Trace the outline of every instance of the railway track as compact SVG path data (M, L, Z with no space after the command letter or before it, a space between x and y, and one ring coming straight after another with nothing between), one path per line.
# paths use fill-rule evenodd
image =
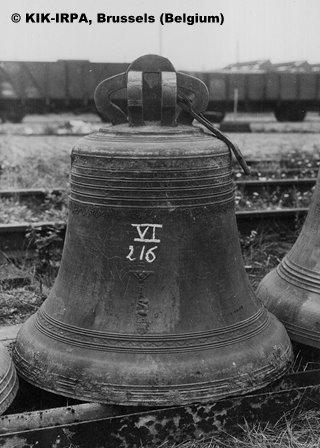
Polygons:
M308 208L285 208L287 209L236 211L237 223L240 234L244 235L248 235L254 230L258 231L262 229L267 232L271 231L284 234L289 231L295 231L300 227L302 222L308 211ZM66 225L65 221L50 222L22 223L14 224L0 224L0 251L13 256L18 256L27 251L33 251L36 246L35 241L31 234L36 232L39 237L47 235L50 232L54 232L57 238L57 246L62 246L65 233Z
M236 187L240 190L247 193L257 192L261 192L265 190L285 190L294 188L299 191L310 191L316 182L316 178L287 178L285 179L252 180L239 180L235 181ZM34 199L37 200L43 200L49 195L61 196L64 191L62 188L57 187L52 189L44 189L40 188L36 189L32 188L33 189L24 188L26 189L12 189L0 190L0 198L4 198L22 200Z
M298 179L289 178L285 179L280 179L258 180L239 180L234 182L239 190L249 193L256 192L261 192L264 190L282 190L295 188L299 191L308 191L312 189L316 182L316 178L302 178Z
M296 230L305 216L308 210L305 206L298 208L268 209L246 210L237 211L236 214L238 226L240 233L244 235L250 234L251 230L264 229L273 229L279 233L283 229L292 230ZM51 230L63 240L65 228L65 223L61 221L50 222L44 221L33 223L7 224L0 224L0 251L18 253L22 251L34 249L35 245L31 238L28 235L32 229L40 234L47 235ZM310 191L315 184L316 179L312 178L307 178L303 179L273 179L261 181L257 180L239 180L235 182L238 190L243 194L250 194L255 193L262 194L267 191L277 191L281 193L293 189L301 192ZM42 189L13 189L0 191L0 198L22 201L28 201L37 204L42 204L44 200L53 196L59 197L63 195L64 190L59 188L54 188L50 190Z
M291 178L308 179L316 178L319 170L320 162L319 158L311 161L302 160L297 160L293 163L288 162L288 160L284 159L247 159L246 161L251 171L250 177L272 177L277 176L277 179L270 179L273 180L283 180L282 178L287 178L284 180L295 180ZM236 163L233 168L235 176L239 173L242 175L239 168ZM245 180L250 179L245 176L243 176Z

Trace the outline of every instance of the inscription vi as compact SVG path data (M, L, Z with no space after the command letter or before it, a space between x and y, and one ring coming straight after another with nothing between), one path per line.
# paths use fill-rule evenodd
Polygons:
M126 257L129 261L133 262L137 260L140 261L145 261L148 263L153 263L156 259L156 252L161 242L159 235L159 233L162 228L162 224L132 224L130 225L136 229L136 236L132 242L135 244L129 245L129 252Z

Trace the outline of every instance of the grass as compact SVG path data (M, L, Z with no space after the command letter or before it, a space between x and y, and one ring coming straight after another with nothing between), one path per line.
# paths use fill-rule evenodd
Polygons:
M0 135L0 188L33 188L40 187L49 188L58 187L67 188L70 168L70 153L71 149L79 137L58 137L53 135L44 137L5 135ZM251 157L264 159L271 158L279 159L279 167L272 167L275 177L283 177L280 167L280 161L291 156L295 157L295 165L307 174L311 171L310 162L315 158L319 159L320 151L320 134L231 134L230 138L237 143L247 158ZM238 172L239 177L242 173ZM263 169L260 174L263 175Z
M70 150L78 138L76 137L57 137L53 136L45 137L34 137L0 136L0 164L1 168L0 183L0 189L11 188L53 188L59 186L67 189L70 167Z
M261 192L254 192L250 194L240 190L236 190L235 195L236 210L270 209L289 208L304 207L308 207L311 201L313 190L302 192L294 188L289 188L285 190L280 190L279 188L271 191L265 190Z
M1 306L0 321L0 326L5 325L14 325L23 322L31 315L35 313L46 297L46 294L40 291L39 285L34 282L30 285L21 287L7 290L8 289L0 289L0 302Z
M268 159L273 158L281 159L282 157L286 157L290 154L297 154L301 153L310 154L310 157L318 156L320 151L320 134L281 134L277 133L273 134L255 133L248 134L234 133L229 135L230 139L239 146L244 155L248 158Z
M41 203L30 200L24 200L20 201L16 199L0 198L0 224L8 224L25 222L32 223L39 221L48 221L52 222L66 220L67 214L67 193L62 198L58 198L54 195L48 195L43 203Z
M268 158L252 157L256 162L251 166L251 173L249 177L245 176L235 160L234 163L234 177L239 180L242 179L258 179L262 180L271 179L296 178L309 177L313 178L317 176L320 164L320 156L319 147L316 145L314 149L310 152L310 150L296 149L292 147L289 151L282 150L277 154L272 155ZM247 160L251 160L248 156Z
M296 414L290 418L280 420L273 425L269 423L258 423L252 424L246 423L242 426L238 426L233 434L222 431L216 435L204 440L188 442L173 445L165 442L156 448L238 448L320 448L320 412L312 410L313 411L301 412Z
M66 221L67 217L67 192L63 197L58 200L52 195L48 195L45 201L41 203L23 199L21 200L5 198L0 198L0 224L10 224L23 222L32 223L39 221ZM291 189L286 191L277 191L247 194L237 190L235 196L235 200L236 210L275 209L283 208L308 207L310 203L312 195L312 191L304 192L300 192L295 189Z

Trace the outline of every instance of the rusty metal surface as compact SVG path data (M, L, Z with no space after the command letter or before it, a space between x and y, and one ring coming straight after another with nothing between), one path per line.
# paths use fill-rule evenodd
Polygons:
M300 234L294 245L278 266L263 279L258 288L257 293L267 306L284 324L291 338L295 341L308 345L320 348L320 333L319 329L320 309L320 266L319 262L320 244L320 171L307 217Z
M46 409L39 411L26 412L14 414L8 414L0 417L0 435L3 434L21 432L33 430L37 430L54 426L64 426L81 422L98 420L103 418L105 419L109 417L121 414L121 411L115 406L102 405L98 403L82 403L84 404L71 405L62 407Z
M95 89L94 98L97 109L102 118L116 125L128 122L135 126L141 126L145 122L154 122L158 121L165 126L171 126L176 125L177 119L186 124L191 124L193 118L188 114L180 118L176 99L178 92L189 99L195 112L201 112L205 110L208 104L209 94L206 85L199 79L181 72L176 73L172 64L167 58L151 54L142 56L131 63L125 72L102 81ZM127 111L117 105L112 97L117 92L127 89Z
M243 393L266 384L284 372L290 359L290 344L282 327L262 310L251 289L243 267L234 212L230 154L225 145L214 140L199 129L188 127L164 128L165 138L158 128L144 126L143 133L137 128L118 128L88 136L73 150L69 222L60 272L50 297L41 309L22 329L14 355L21 376L39 386L62 394L89 400L137 404L162 405L218 398L235 393ZM147 242L144 260L139 260L143 245L135 242L139 236L138 227L141 232L149 232L147 239L160 240L160 245ZM146 251L155 247L155 255ZM142 223L153 223L141 228Z
M2 447L17 447L36 446L40 448L49 448L59 446L71 446L75 448L122 448L155 447L166 441L178 443L216 434L221 429L231 432L236 432L238 424L243 424L245 420L250 423L255 421L272 423L285 415L288 419L291 412L301 409L318 408L320 400L319 370L287 375L264 390L246 396L229 398L216 403L200 404L145 411L137 413L121 414L110 417L108 409L96 404L73 406L75 413L74 422L66 408L61 409L60 414L66 416L65 423L58 417L56 421L51 419L60 411L54 409L50 417L50 410L40 427L36 427L35 423L41 419L39 412L17 416L13 415L0 419L0 443ZM12 423L12 431L8 423L9 419ZM79 416L82 421L76 421Z
M131 121L92 133L76 143L71 155L70 199L67 231L59 274L49 296L37 313L24 324L18 335L12 354L21 378L46 390L81 400L137 406L163 406L212 401L261 388L278 378L287 370L292 358L292 347L284 328L262 305L253 292L244 268L235 218L231 155L224 136L216 139L199 127L176 124L176 116L172 112L172 104L179 92L179 83L164 58L153 55L139 58L130 65L127 75ZM208 93L202 82L181 76L187 94L183 94L194 114L208 101ZM96 93L100 99L101 91L99 87Z

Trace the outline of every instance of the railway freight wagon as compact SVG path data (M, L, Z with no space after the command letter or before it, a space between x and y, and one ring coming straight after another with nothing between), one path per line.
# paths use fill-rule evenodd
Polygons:
M124 63L92 63L86 60L59 60L55 62L18 62L4 61L0 62L0 116L3 121L21 122L26 113L39 113L68 111L81 112L94 110L93 92L98 83L106 78L125 71L128 65Z
M264 112L269 111L273 112L278 121L303 121L307 111L320 111L320 72L284 72L251 70L247 72L229 72L225 71L203 72L193 72L193 74L201 79L207 85L210 95L210 102L208 107L208 111L218 111L223 115L227 112L233 111L235 107L240 112Z
M38 113L68 111L81 112L94 110L93 95L94 89L101 80L126 70L128 64L122 63L92 63L86 60L60 60L56 62L0 62L0 117L4 120L20 122L26 113ZM221 121L226 113L236 109L241 112L256 112L273 111L278 121L302 121L307 111L319 111L320 101L320 72L283 72L258 70L245 72L238 72L223 70L208 72L189 72L204 81L209 90L210 98L207 115L213 117L213 121Z

